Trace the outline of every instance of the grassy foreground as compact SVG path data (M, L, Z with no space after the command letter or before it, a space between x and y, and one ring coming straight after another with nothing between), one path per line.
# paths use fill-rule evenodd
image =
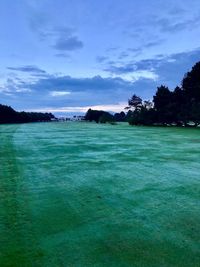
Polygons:
M191 267L200 266L200 133L198 129L136 127L131 127L125 124L115 125L101 125L86 123L41 123L39 124L7 125L0 125L0 266L19 267L39 266L43 267L74 266L119 266L166 267L170 266Z

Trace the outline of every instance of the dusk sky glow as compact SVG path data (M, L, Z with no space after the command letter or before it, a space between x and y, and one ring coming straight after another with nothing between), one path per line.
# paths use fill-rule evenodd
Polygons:
M85 111L90 107L116 112L122 110L126 105L128 98L135 93L145 99L151 99L157 87L162 84L168 85L172 89L181 82L183 76L200 58L200 0L191 1L185 0L155 0L151 1L145 0L103 0L99 1L85 0L68 1L64 0L1 0L0 5L0 99L0 103L12 106L15 110L51 111L58 114L74 114Z

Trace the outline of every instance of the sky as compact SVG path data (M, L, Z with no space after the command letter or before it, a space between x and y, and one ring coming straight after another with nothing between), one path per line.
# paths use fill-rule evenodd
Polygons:
M0 0L0 103L9 105L19 111L46 111L64 115L84 113L90 108L116 112L123 110L127 103L127 99L136 94L146 100L151 100L158 86L162 84L167 85L172 90L179 85L185 73L189 71L194 64L200 60L200 0L194 0L151 0L69 0Z

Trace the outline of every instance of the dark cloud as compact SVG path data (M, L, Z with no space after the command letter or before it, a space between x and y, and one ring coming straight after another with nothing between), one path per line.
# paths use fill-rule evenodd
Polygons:
M105 93L109 91L118 90L124 90L130 87L132 83L121 78L104 78L100 76L95 76L91 78L74 78L70 76L58 76L49 74L49 77L41 78L36 81L26 81L22 82L22 80L19 81L15 78L9 78L5 87L9 85L9 90L13 86L14 88L19 90L27 89L31 91L38 92L41 94L45 93L45 94L55 90L58 91L82 92L94 92L92 93L101 92Z
M55 27L51 28L47 27L48 28L42 28L38 30L38 35L39 33L40 40L45 41L53 40L54 42L60 38L65 37L63 36L68 37L73 36L73 35L75 31L73 28L69 27Z
M160 56L152 59L144 60L143 60L136 62L135 63L136 68L139 70L147 69L152 69L156 72L159 77L159 82L167 85L171 87L172 88L176 86L176 85L180 85L182 79L185 73L190 70L193 65L197 62L200 61L200 49L196 49L196 50L186 52L178 53L167 56L159 55Z
M126 63L128 64L124 64L120 66L113 65L113 64L108 66L108 67L103 70L112 74L117 74L117 75L129 73L136 71L136 67L135 65L131 63Z
M170 32L170 33L179 31L187 29L189 27L191 27L191 23L190 25L189 21L176 22L174 22L171 20L167 18L164 18L157 20L157 26L160 28L161 32Z
M141 78L133 82L118 77L114 78L104 78L100 76L96 76L91 78L74 78L70 76L64 76L48 75L33 81L22 80L17 78L9 78L4 86L0 88L0 96L3 102L12 105L17 108L19 106L23 103L24 108L46 107L49 106L56 107L65 106L80 106L80 98L81 100L81 105L90 105L107 104L115 102L124 102L134 93L146 99L151 99L158 85L163 84L167 85L172 89L177 85L179 85L185 73L190 70L195 63L200 60L200 48L193 51L174 54L167 56L161 54L154 58L137 61L133 62L129 62L119 67L112 62L113 65L109 65L107 71L117 74L125 74L137 71L152 71L158 75L159 79L157 80ZM52 92L56 91L61 92L70 92L70 95L63 95L60 97L53 97ZM19 68L24 71L24 67ZM30 70L32 68L26 68Z
M79 49L83 47L83 45L82 41L81 41L75 36L71 37L61 37L58 39L53 47L57 50L66 51L71 51Z
M186 10L181 7L176 6L173 8L171 8L170 12L169 10L169 15L176 16L182 15L186 13Z
M75 78L68 76L51 76L51 77L38 80L34 82L27 81L22 84L16 83L16 80L9 80L9 92L8 89L8 84L5 85L4 90L0 90L0 97L5 104L9 99L9 104L17 108L23 103L23 108L30 108L50 106L54 107L65 106L72 106L105 104L116 103L126 101L128 97L132 94L133 86L134 84L121 78L104 78L100 76L96 76L92 78ZM60 97L54 97L52 93L56 91L61 92L70 92L70 95L64 95ZM8 93L10 97L8 100Z
M129 55L129 53L125 52L121 52L118 58L120 59L120 60L128 57Z
M31 18L30 22L30 26L33 31L36 32L39 37L40 41L47 41L51 43L53 43L52 47L60 51L71 51L75 50L80 49L83 47L83 42L76 36L74 28L66 26L55 26L53 27L49 26L46 20L42 18L40 14L36 16L39 20Z
M180 85L181 82L185 73L189 71L196 62L200 61L200 49L196 49L196 50L185 52L173 54L167 57L165 57L157 62L157 66L155 66L155 70L159 76L160 78L160 82L166 84L172 88L173 88L177 85Z
M121 60L122 60L129 57L129 56L133 56L134 53L134 56L141 54L145 49L148 49L159 45L165 40L161 39L157 39L159 40L154 40L143 44L139 47L128 48L126 51L119 52L118 59ZM106 63L111 65L115 62L110 61L110 64L109 61L109 57L105 56L98 56L96 59L97 62L99 63L103 63L108 62ZM119 66L119 71L116 72L119 74L121 73L120 69L122 68L120 67ZM131 66L129 66L128 70L132 71L132 70ZM117 51L117 49L113 48L114 50L112 51ZM115 67L112 68L115 69ZM122 71L123 73L123 68Z
M107 66L108 67L103 70L113 74L118 74L116 75L132 73L136 71L144 71L144 70L148 71L152 71L158 68L161 63L165 62L166 58L166 56L163 60L163 58L157 58L157 57L152 59L148 59L137 61L132 61L125 63L121 63L120 66L117 62L113 62Z
M130 85L130 82L126 81L121 78L104 78L100 76L96 76L92 78L74 78L70 76L62 76L58 77L54 76L52 76L46 79L41 79L36 82L32 84L27 85L30 89L39 90L42 88L47 91L51 90L55 90L55 88L58 90L66 90L66 89L70 91L94 91L92 92L101 91L105 91L125 88Z
M54 27L54 30L53 28L52 32L54 35L58 35L62 34L60 35L65 35L69 36L73 34L75 31L75 29L71 27L63 26L59 26L61 27Z
M109 58L110 57L102 56L97 56L96 60L98 63L102 63L108 60Z
M154 40L147 42L143 44L142 43L140 47L131 47L133 48L129 47L126 51L127 52L122 52L119 57L119 59L123 59L123 58L128 56L131 52L131 55L133 52L134 56L136 56L142 54L145 50L146 49L152 48L157 46L163 43L164 41L164 39L159 39L157 36Z
M52 29L44 29L41 33L40 31L40 36L43 40L50 39L51 39L54 44L51 46L57 50L64 51L71 51L82 48L83 47L83 43L82 41L78 39L78 37L74 35L74 29L69 27L55 27Z
M137 53L142 51L142 48L140 47L136 48L128 48L127 51Z
M163 42L165 41L163 39L159 39L155 41L148 42L142 46L142 49L147 48L149 48L154 47L159 45Z
M70 59L71 57L71 56L65 53L59 53L55 54L56 57L61 58Z
M46 71L41 69L36 66L32 65L25 65L27 66L13 67L7 67L7 69L14 71L27 72L25 73L40 74L38 75L42 74L40 75L46 74Z
M160 58L146 59L135 62L134 65L137 71L138 70L152 70L152 69L154 70L159 68L161 64L166 63L167 58L166 57L164 58Z
M184 16L184 20L182 16L177 16L176 18L172 16L164 17L156 17L151 21L151 25L159 29L161 33L174 33L179 32L185 30L183 31L189 30L193 30L195 26L196 27L199 27L199 15L197 15L195 16L186 18L188 17ZM177 15L179 15L184 11L174 9L174 12L177 11Z
M127 74L129 73L133 73L137 71L148 71L153 72L159 76L158 82L167 84L172 87L176 86L176 85L180 84L184 74L198 61L200 61L200 49L195 49L197 50L186 52L169 55L157 55L155 58L128 62L120 65L116 63L109 64L104 70L112 74L119 75Z
M119 47L110 47L106 49L106 53L111 53L116 51L119 50Z
M162 13L154 15L152 15L141 21L135 21L131 20L131 21L128 25L126 31L125 29L125 34L133 38L141 43L149 39L150 37L150 43L151 45L152 33L156 35L154 39L162 38L170 34L174 34L183 31L193 30L200 26L199 23L200 14L197 12L192 13L187 12L181 7L176 6L169 11L163 15ZM152 47L154 46L154 42L153 40ZM156 41L155 45L157 45Z
M61 77L52 76L45 79L40 79L35 82L26 82L22 84L15 84L14 80L9 81L11 91L11 87L15 86L15 91L4 92L4 94L0 93L1 98L4 103L8 103L15 108L21 107L21 103L23 100L23 108L31 110L31 109L45 107L68 107L98 105L115 104L126 101L134 92L142 97L151 96L156 87L155 82L145 79L135 82L127 81L121 78L104 78L100 76L96 76L92 78L75 78L68 76L59 76ZM71 94L58 97L54 97L52 93L56 91L63 92L67 91ZM6 93L10 93L10 98Z

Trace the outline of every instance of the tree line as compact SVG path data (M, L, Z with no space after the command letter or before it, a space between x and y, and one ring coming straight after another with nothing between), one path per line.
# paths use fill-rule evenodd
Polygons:
M86 114L85 116L85 120L90 122L95 121L97 123L112 123L121 121L125 121L126 115L124 112L118 113L117 113L113 115L108 112L99 110L95 110L89 109Z
M0 123L22 123L33 122L37 122L44 121L42 122L50 121L53 119L55 119L54 115L50 113L46 113L30 112L18 112L9 106L3 105L0 104Z
M107 123L105 122L113 123L123 121L127 121L132 125L170 125L190 127L196 127L200 125L200 61L192 67L192 70L185 74L181 83L181 86L177 86L174 90L170 90L167 86L162 85L158 87L152 101L144 101L138 96L134 94L128 101L128 107L125 108L126 112L122 111L113 115L108 112L89 109L85 116L85 121L94 121L98 123ZM22 123L29 122L50 121L55 118L53 114L49 113L23 112L18 112L8 106L0 104L0 123Z
M123 112L112 115L110 113L102 111L93 111L90 109L86 114L85 119L90 121L93 120L97 122L124 121L128 121L132 125L169 125L191 127L196 127L200 125L200 61L193 66L191 71L185 74L181 83L181 86L177 86L174 90L170 90L167 86L162 85L158 87L152 101L144 101L138 96L134 94L128 101L128 107L126 107L127 112L126 114Z

